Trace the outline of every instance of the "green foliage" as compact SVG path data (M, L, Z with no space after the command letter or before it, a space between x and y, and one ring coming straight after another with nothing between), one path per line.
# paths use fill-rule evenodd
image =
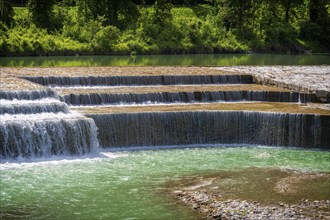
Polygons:
M71 40L68 38L64 38L59 35L51 35L47 33L46 29L42 29L38 28L34 25L31 25L29 29L17 27L10 29L6 32L7 36L8 37L0 39L0 46L3 50L5 52L9 54L32 55L41 55L56 54L61 55L70 54L74 54L79 51L87 51L89 47L76 41Z
M14 13L12 5L10 1L11 0L0 0L0 21L4 23L5 25L10 26L13 20L13 17Z
M284 52L293 48L296 46L297 42L298 33L296 31L291 25L287 24L279 23L280 24L270 26L267 30L266 33L266 43L272 50Z
M25 8L15 8L14 12L14 26L17 27L21 27L28 28L31 24L31 18L30 18L28 10Z
M151 15L153 23L161 25L164 24L172 19L171 8L172 8L172 4L165 0L156 0L155 4L153 6L153 13L151 13Z
M29 0L28 5L29 12L31 13L32 20L37 27L46 28L52 27L50 23L53 16L53 6L55 2L55 0Z
M309 50L325 52L330 50L329 44L330 40L330 7L326 0L205 0L209 4L195 5L201 1L189 0L177 0L172 3L179 4L186 3L193 6L175 6L165 0L156 0L152 6L146 6L138 0L102 0L98 1L90 0L30 0L28 10L24 8L14 8L13 21L9 23L0 22L0 55L26 55L95 54L151 54L170 53L174 54L195 53L238 53L250 51L273 52L301 52ZM0 0L0 4L6 1ZM150 4L150 0L145 2Z
M127 28L128 24L133 23L138 19L139 13L138 9L136 4L129 0L97 0L99 1L91 0L77 0L77 3L79 11L79 16L83 17L85 21L90 19L94 20L101 16L104 17L104 25L114 25L120 28Z
M330 50L330 4L325 0L310 0L308 7L309 7L309 20L301 23L300 26L300 37L304 40L309 41L313 45L317 45L317 47L322 47L326 50Z
M103 52L107 52L112 50L114 46L117 42L120 35L121 34L119 29L113 26L105 26L107 27L103 27L99 30L96 33L93 37L92 43L92 47L99 51Z

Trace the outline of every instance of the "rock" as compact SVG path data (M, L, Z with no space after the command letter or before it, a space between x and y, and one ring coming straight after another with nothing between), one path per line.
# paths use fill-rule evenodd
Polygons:
M310 201L306 199L303 199L300 204L290 205L282 202L275 205L262 205L256 201L234 200L222 200L221 196L219 198L213 194L207 192L194 192L188 191L176 194L175 194L182 201L191 205L193 209L205 214L207 219L279 219L330 219L329 212L324 210L330 210L330 200L320 200ZM201 204L201 202L205 202L205 200L211 198L206 204ZM323 207L324 209L319 209L316 207Z
M193 205L193 209L199 209L201 207L199 205L195 204Z
M327 91L321 90L317 90L316 92L316 96L318 100L318 101L326 103L330 97L329 92Z

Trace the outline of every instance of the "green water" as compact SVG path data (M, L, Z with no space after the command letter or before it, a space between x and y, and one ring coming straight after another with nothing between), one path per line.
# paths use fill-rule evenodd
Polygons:
M21 66L19 67L28 66L222 66L245 65L315 65L330 64L330 54L324 54L302 55L256 54L224 54L210 55L212 54L204 55L199 54L195 55L149 55L127 56L75 56L37 57L0 57L0 66Z
M315 151L254 147L245 147L227 148L212 148L179 149L150 151L110 152L102 153L83 158L63 159L18 163L13 162L1 163L0 184L1 197L0 218L5 219L150 219L201 219L191 209L178 205L166 198L160 193L167 182L200 174L204 175L220 171L238 170L248 168L271 168L290 169L309 172L330 172L330 152L324 151Z

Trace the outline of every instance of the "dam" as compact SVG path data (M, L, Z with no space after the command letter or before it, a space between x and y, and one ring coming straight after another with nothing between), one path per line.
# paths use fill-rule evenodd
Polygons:
M289 73L294 69L299 73L299 67L272 67L265 72L255 67L230 71L226 68L166 67L40 67L34 68L1 68L0 93L0 218L7 219L169 219L198 220L210 215L199 212L204 210L205 198L210 201L207 205L220 204L224 214L234 212L258 216L255 212L279 216L296 216L306 219L319 219L323 216L329 216L329 172L330 168L329 137L330 112L327 94L329 82L328 74L321 74L309 80L306 76L293 79L286 75L295 84L289 85L278 81L279 68ZM180 201L190 198L201 208L194 209ZM303 74L313 75L314 67L304 67ZM317 70L325 73L330 72L326 66ZM233 205L244 208L233 210ZM222 201L213 201L214 197ZM213 215L213 208L208 211Z
M330 132L330 112L327 108L327 103L320 103L315 93L284 88L257 83L252 74L226 72L212 68L161 68L136 68L90 68L62 69L56 72L56 68L45 70L41 68L37 71L23 70L11 68L2 82L5 86L0 91L1 105L0 109L1 127L0 154L1 158L32 157L48 157L52 155L81 155L99 148L142 147L231 144L244 144L329 149L330 143L328 136ZM13 89L15 83L22 86L23 90Z

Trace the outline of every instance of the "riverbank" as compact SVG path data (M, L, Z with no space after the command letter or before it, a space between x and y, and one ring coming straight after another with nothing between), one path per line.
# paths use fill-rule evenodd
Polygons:
M169 189L173 186L171 195L174 200L178 200L185 205L204 215L206 219L330 219L330 213L329 186L330 173L305 173L297 171L281 170L272 170L259 168L251 169L240 171L225 171L209 176L199 176L192 178L187 178L171 183Z
M177 198L181 200L184 203L192 207L196 211L204 214L206 219L283 219L330 219L330 200L310 201L306 199L302 199L300 203L292 205L281 203L264 206L255 201L237 200L221 200L221 193L211 193L208 191L196 191L192 192L182 191L176 193Z
M280 87L298 91L310 92L316 94L316 95L320 102L330 102L330 68L327 64L323 66L281 66L251 67L247 66L225 67L217 67L216 69L218 70L235 73L240 73L249 74L253 75L255 82L260 84L273 85Z

